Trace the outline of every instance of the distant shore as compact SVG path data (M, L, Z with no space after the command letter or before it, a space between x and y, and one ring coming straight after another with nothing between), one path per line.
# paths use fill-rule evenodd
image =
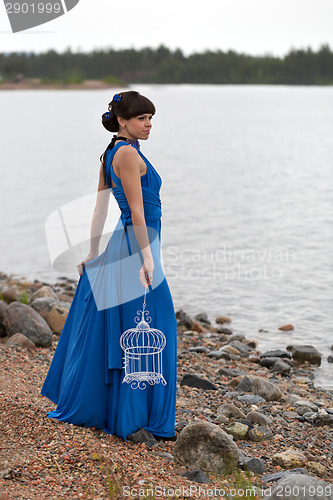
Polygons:
M124 84L109 83L102 80L85 80L81 82L75 83L61 83L53 82L47 83L43 82L39 79L35 78L36 79L25 79L21 81L17 82L6 82L0 83L0 90L49 90L59 89L70 90L97 90L111 88L115 88L120 86L124 86Z

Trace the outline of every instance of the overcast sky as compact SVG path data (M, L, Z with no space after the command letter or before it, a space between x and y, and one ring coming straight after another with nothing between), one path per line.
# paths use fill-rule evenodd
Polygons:
M0 1L0 52L23 51L41 52L52 48L61 52L69 47L74 51L90 51L97 48L140 48L149 46L154 48L162 44L172 49L181 48L185 54L203 51L209 49L233 50L250 54L263 54L284 55L292 48L305 48L310 46L316 51L322 43L328 43L333 50L333 0L168 0L164 2L156 0L126 0L122 1L104 0L80 0L78 5L66 14L44 25L16 34L12 33L3 2Z

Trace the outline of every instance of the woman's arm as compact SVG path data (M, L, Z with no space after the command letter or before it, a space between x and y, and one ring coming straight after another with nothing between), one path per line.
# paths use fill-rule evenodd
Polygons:
M135 234L144 258L144 263L139 274L141 283L145 287L152 282L154 265L147 230L144 214L142 191L141 185L140 166L141 158L133 147L123 147L118 150L116 159L120 177L125 195L131 210L131 215Z
M101 237L104 227L108 212L110 193L108 186L104 184L103 164L101 164L99 176L99 182L97 192L97 196L95 208L93 214L91 226L90 239L90 251L86 258L77 266L78 271L81 277L82 273L83 275L84 264L97 257L99 253L99 246Z

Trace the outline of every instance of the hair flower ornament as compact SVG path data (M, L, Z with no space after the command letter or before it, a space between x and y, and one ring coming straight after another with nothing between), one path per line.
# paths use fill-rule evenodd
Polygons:
M113 100L116 102L120 102L122 97L123 96L118 95L120 94L116 94L113 96Z
M111 112L108 112L104 113L104 118L105 120L109 119L111 114L109 113Z

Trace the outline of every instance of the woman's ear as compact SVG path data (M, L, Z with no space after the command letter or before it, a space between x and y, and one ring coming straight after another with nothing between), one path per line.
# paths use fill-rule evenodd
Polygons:
M122 128L120 129L124 129L126 125L126 120L125 120L121 117L117 116L117 118L119 125Z

